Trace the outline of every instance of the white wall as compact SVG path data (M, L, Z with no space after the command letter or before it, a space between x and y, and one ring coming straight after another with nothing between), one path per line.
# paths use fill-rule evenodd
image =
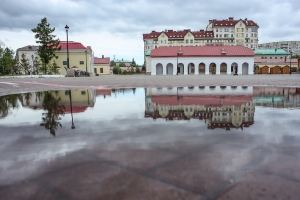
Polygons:
M209 66L212 62L216 64L216 74L220 74L220 67L221 63L226 63L227 65L227 74L231 74L231 67L233 63L237 63L238 67L238 74L242 74L242 67L243 63L248 63L248 74L253 74L254 58L255 57L227 57L223 56L225 57L178 57L178 64L182 63L184 66L184 75L188 75L188 64L190 63L194 63L195 67L195 75L199 74L199 64L204 62L205 66L205 74L209 74ZM163 65L163 75L166 75L166 68L168 63L172 63L174 68L173 69L173 75L176 75L177 71L177 57L162 57L158 58L154 57L156 58L150 58L151 60L151 75L156 75L156 65L160 63Z

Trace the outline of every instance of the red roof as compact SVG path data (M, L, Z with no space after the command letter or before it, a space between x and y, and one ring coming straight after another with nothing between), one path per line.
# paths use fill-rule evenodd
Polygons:
M103 58L99 58L95 57L94 60L94 64L110 64L110 57Z
M176 46L172 47L160 47L151 51L151 57L177 57L177 53L180 47L184 54L180 54L180 57L190 57L195 56L199 57L216 56L214 57L221 56L241 56L254 57L255 55L252 49L242 46L184 46L182 47ZM222 49L223 50L225 50L223 52L227 52L226 53L222 53Z
M161 33L165 33L168 37L169 39L184 38L186 34L190 32L195 38L199 38L203 37L208 38L213 38L214 36L214 35L213 31L206 31L202 30L198 31L193 31L193 32L188 29L181 31L177 31L169 30L165 32L164 31L160 32L152 31L151 33L147 34L143 34L143 39L153 39L158 38Z
M195 105L216 106L223 106L238 105L242 105L243 103L247 103L252 101L252 95L246 95L234 96L236 95L228 96L179 96L173 95L175 96L152 96L151 98L152 102L157 104L160 105Z
M241 20L243 19L235 20L226 19L224 20L212 20L213 27L214 26L228 27L232 27L234 26L240 21L241 21L247 26L258 26L254 21L250 20Z
M87 48L80 43L81 42L68 41L68 49L85 49ZM67 42L65 41L61 41L59 45L59 47L60 45L62 50L66 50L67 48Z
M288 58L286 58L286 61L284 58L280 59L271 59L269 58L265 59L259 58L255 58L254 61L254 63L279 63L277 64L284 63L298 63L298 59L291 59L291 60Z

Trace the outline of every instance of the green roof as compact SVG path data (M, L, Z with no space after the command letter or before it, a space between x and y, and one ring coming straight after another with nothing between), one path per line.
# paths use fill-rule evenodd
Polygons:
M147 50L145 54L145 56L150 56L151 50Z
M254 49L254 53L257 55L288 55L290 54L286 51L282 49Z

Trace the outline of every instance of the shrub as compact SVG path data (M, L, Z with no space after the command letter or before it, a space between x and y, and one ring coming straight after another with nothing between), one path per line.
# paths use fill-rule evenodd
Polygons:
M119 66L115 66L113 69L113 74L121 74L122 72L121 68Z

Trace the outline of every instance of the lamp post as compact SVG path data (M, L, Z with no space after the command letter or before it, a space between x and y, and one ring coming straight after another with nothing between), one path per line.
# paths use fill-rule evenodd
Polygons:
M67 38L67 67L69 70L69 57L68 44L68 32L69 28L67 24L65 27Z
M86 62L86 73L87 71L87 50L85 50Z
M292 53L292 51L290 51L290 76L292 72L291 65Z
M182 54L184 52L181 50L181 46L177 53L177 76L178 74L179 69L178 64L178 58L179 54Z
M34 69L34 55L33 54L31 55L32 61L32 71L36 71ZM36 72L33 73L36 74Z

